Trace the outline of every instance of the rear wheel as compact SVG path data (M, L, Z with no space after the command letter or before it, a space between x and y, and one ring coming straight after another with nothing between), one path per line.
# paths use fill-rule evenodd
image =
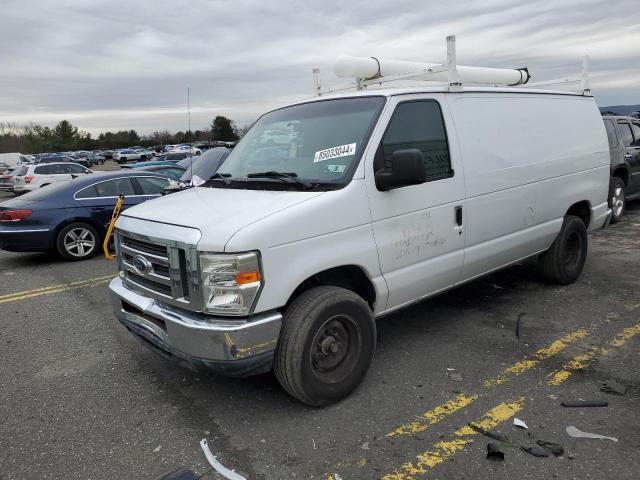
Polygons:
M575 282L581 273L583 269L587 254L588 246L588 240L586 226L580 218L572 215L567 215L564 220L561 230L554 242L548 250L540 255L539 260L539 265L540 271L545 280L555 284L566 285Z
M351 393L360 383L366 374L374 354L376 339L376 330L374 318L368 304L354 292L340 287L323 286L313 288L303 293L290 304L285 313L283 325L274 361L275 374L285 390L303 403L313 406L323 406L337 401Z
M98 251L99 236L96 230L89 224L78 222L74 222L61 229L56 238L56 247L59 254L67 260L74 261L84 260L93 256Z
M623 181L618 177L613 177L610 182L609 197L609 206L612 210L612 214L611 223L615 223L619 221L623 215L626 207L625 186Z

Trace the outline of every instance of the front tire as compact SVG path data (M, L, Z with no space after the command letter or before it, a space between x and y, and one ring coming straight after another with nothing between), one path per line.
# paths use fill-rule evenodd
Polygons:
M539 267L542 277L548 282L566 286L576 281L582 272L586 259L588 247L588 238L585 224L578 216L566 215L561 230L551 247L539 256Z
M59 254L65 259L71 261L78 261L87 259L93 256L97 253L99 244L99 236L95 228L86 223L80 222L74 222L62 228L56 238L56 248Z
M357 294L344 288L329 286L319 286L306 291L296 298L285 311L283 324L274 360L274 369L277 379L287 392L305 404L318 407L333 403L347 396L358 386L365 376L374 355L376 340L376 327L372 312L367 303Z
M612 215L610 223L615 223L619 222L626 208L625 185L623 181L618 177L613 177L610 182L609 197L609 206L612 210Z

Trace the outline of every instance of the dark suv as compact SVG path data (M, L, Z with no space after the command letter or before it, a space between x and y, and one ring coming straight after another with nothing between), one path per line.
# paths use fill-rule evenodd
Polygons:
M624 213L627 201L636 198L640 198L640 119L624 116L604 115L603 119L606 129L610 148L611 164L611 174L609 194L609 206L613 209L612 223L617 222Z

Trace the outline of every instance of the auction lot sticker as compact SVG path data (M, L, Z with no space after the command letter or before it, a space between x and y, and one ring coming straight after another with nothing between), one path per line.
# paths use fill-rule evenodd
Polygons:
M315 152L314 159L314 163L317 162L328 160L355 154L356 148L356 143L351 143L322 150Z

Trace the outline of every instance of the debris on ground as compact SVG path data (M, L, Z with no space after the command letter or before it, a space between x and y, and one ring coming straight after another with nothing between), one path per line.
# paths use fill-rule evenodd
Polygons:
M522 318L526 315L524 312L520 312L522 313L519 313L516 323L515 335L518 340L520 339L520 327Z
M623 396L626 394L628 387L613 381L609 381L602 384L600 389L602 392L609 393L616 395Z
M522 420L514 417L513 424L514 426L528 430L528 427L526 423Z
M469 423L468 426L475 431L481 434L498 441L511 445L511 442L508 437L488 431L476 425Z
M549 456L551 452L545 448L539 445L535 445L531 446L520 446L521 450L533 456L540 457L547 457Z
M185 467L181 467L170 471L160 476L155 480L197 480L202 476L199 476L192 470Z
M369 442L365 442L361 445L361 449L365 450L369 450L370 446L369 448Z
M501 451L500 446L496 443L491 442L487 444L487 452L486 459L494 461L504 461L504 452Z
M573 407L607 407L609 402L603 401L593 401L579 400L577 401L562 401L561 404L564 407L572 408Z
M229 480L246 480L246 478L241 475L237 474L234 470L231 470L223 466L212 453L208 446L207 440L202 438L200 445L204 453L207 460L216 471Z
M156 453L160 451L162 448L161 444L160 446L159 444L153 451L153 452L157 452Z
M615 437L606 436L598 434L581 431L577 427L573 426L567 426L566 429L566 433L570 436L576 438L604 439L613 441L614 442L618 442L618 439Z
M446 369L449 370L446 375L450 378L449 379L455 382L460 382L464 379L463 378L461 374L451 370L454 370L452 369Z
M547 441L543 440L538 440L536 443L540 446L550 451L554 456L559 457L563 455L564 453L564 448L560 445L554 442Z

